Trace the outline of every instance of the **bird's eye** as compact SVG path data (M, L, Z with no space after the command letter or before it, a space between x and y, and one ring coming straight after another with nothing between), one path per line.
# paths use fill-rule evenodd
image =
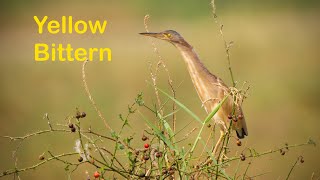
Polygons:
M171 38L172 35L170 33L166 33L165 35L167 38Z

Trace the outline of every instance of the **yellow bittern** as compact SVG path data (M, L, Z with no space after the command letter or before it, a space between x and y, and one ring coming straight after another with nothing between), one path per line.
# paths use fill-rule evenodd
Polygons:
M180 34L175 31L171 30L167 30L162 32L156 33L139 33L142 35L148 36L164 40L169 42L175 46L180 52L185 62L192 81L200 99L207 113L210 113L229 92L229 89L226 85L221 79L209 72L209 71L203 64L194 49ZM232 98L228 98L219 110L213 117L215 123L219 124L221 128L221 136L217 143L217 145L220 143L222 136L226 131L231 121L233 120L232 125L232 129L236 130L237 137L241 139L245 137L248 133L244 116L241 107L234 108L234 102Z

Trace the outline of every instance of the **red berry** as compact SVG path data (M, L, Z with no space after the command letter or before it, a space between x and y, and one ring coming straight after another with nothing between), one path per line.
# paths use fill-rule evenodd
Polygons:
M144 146L146 149L149 148L149 144L147 143L145 144L144 145Z
M101 177L100 176L99 172L97 171L94 172L94 177L97 178Z

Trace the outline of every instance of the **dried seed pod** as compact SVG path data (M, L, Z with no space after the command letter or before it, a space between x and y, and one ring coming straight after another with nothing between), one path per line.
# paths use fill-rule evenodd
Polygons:
M229 114L228 117L228 119L232 119L233 118L231 114Z
M169 173L170 175L174 175L175 171L174 170L170 170Z
M76 132L76 128L74 126L72 129L71 127L71 132Z
M142 152L146 152L150 149L146 148L142 150Z
M83 161L83 157L80 156L78 159L79 162L82 162Z
M74 125L71 123L69 123L68 126L70 128L74 128Z
M238 119L241 119L239 120L243 119L244 116L241 114L239 114L238 117Z
M149 155L144 155L144 158L142 158L146 161L149 160L150 156L149 158Z
M86 113L84 112L83 111L80 115L80 118L82 118L86 117Z
M304 163L304 160L302 156L301 155L300 162L300 163Z
M81 118L81 113L78 111L77 110L75 117L76 118L78 119Z
M238 139L236 143L238 145L236 146L241 146L242 144L242 142Z
M162 169L162 175L164 175L168 173L169 172L165 169Z
M286 152L282 149L279 150L279 151L281 155L285 155Z
M162 157L162 152L157 152L156 151L155 156L158 158Z
M245 161L246 158L244 154L241 154L240 157L241 161Z
M235 117L231 119L235 122L236 122L239 120Z
M45 158L43 154L39 156L39 160L44 160Z
M288 150L289 150L289 146L288 148L289 144L287 143L285 143L286 148L285 146L285 148Z
M211 126L210 122L207 126L209 129Z
M145 141L148 140L148 137L144 135L143 135L141 139L143 140L141 141Z

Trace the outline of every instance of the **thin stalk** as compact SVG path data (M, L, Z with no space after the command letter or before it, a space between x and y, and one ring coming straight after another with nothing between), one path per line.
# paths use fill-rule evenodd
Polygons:
M245 180L246 175L250 165L251 165L251 162L249 162L247 167L243 175L242 180Z
M297 164L300 158L299 156L291 168L286 178L286 180L288 180L294 168Z
M82 137L80 129L81 129L80 122L80 121L81 120L77 119L78 133L79 138L81 146L82 150L83 148L85 159L86 157L86 161L89 161L88 155L83 143Z

